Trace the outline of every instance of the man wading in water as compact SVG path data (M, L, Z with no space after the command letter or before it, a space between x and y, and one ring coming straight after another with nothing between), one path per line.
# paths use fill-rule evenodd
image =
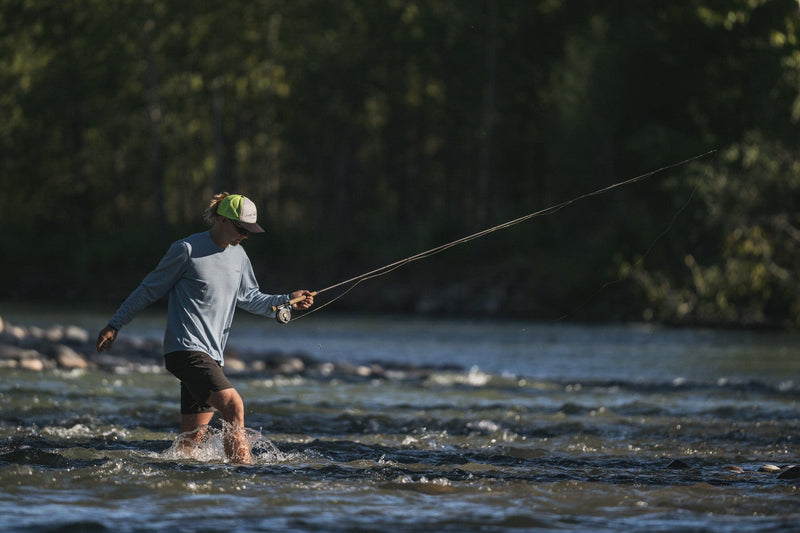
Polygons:
M287 303L292 298L306 297L293 308L304 310L311 307L314 298L308 290L301 290L282 295L268 295L260 292L249 258L240 244L251 234L265 231L257 223L257 210L252 201L241 195L217 194L203 215L210 227L209 231L195 234L173 243L158 265L125 300L98 337L97 351L110 350L120 328L132 321L136 314L168 293L168 316L164 340L165 367L181 381L181 412L180 431L184 438L181 442L181 450L189 454L202 439L215 410L219 411L226 424L224 444L227 457L235 463L251 464L250 446L245 433L243 400L223 373L223 354L236 307L257 315L274 316L271 307Z

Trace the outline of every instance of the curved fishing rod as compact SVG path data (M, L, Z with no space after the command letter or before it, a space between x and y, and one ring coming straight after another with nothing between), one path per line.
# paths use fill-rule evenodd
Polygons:
M296 318L291 316L291 306L306 299L306 296L295 298L279 306L274 306L270 309L276 313L276 317L279 322L284 324L320 310L346 295L359 284L364 281L385 275L409 263L430 257L451 248L513 226L534 218L551 214L581 200L607 193L612 190L650 178L654 175L683 165L705 157L717 151L712 150L707 152L676 163L671 164L637 176L576 197L552 206L514 219L453 241L419 253L319 290L310 293L314 296L350 284L349 288L328 302Z

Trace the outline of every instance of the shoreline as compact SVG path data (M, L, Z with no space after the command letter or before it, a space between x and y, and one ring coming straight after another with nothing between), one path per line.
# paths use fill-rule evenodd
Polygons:
M98 353L92 335L87 329L77 325L55 325L48 327L10 323L0 318L0 368L17 369L39 372L59 369L68 371L94 369L116 373L139 370L167 372L163 366L163 346L162 341L127 335L116 338L112 352ZM251 374L313 377L323 379L376 379L423 380L438 372L465 372L465 368L451 364L421 366L407 363L380 364L376 363L356 364L315 358L303 352L285 352L275 349L258 352L241 352L230 345L225 352L225 371L232 375Z

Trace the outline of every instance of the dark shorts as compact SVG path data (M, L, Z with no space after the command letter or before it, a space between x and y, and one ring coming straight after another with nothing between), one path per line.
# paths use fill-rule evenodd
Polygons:
M164 355L166 369L181 381L181 414L195 414L211 412L215 410L206 402L211 393L231 388L233 387L224 374L222 368L215 360L205 353L196 351L178 351Z

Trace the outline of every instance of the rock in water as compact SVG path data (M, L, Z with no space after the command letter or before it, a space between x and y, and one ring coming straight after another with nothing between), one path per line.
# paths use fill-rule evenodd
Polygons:
M234 358L230 358L225 360L225 367L226 371L233 372L243 372L247 370L246 364L242 361L238 359Z
M796 466L791 466L783 471L778 477L778 479L796 479L800 478L800 467Z
M89 366L85 358L68 346L61 344L59 344L54 347L54 352L55 358L59 366L66 369L85 369Z
M666 468L673 469L690 469L691 467L686 463L680 460L675 459L677 460L674 460L666 466Z
M41 371L44 369L44 365L41 359L35 358L24 358L19 361L19 367L26 370L35 371Z
M64 340L68 342L72 342L80 344L85 344L90 342L90 336L89 332L85 329L77 326L69 325L64 328Z

